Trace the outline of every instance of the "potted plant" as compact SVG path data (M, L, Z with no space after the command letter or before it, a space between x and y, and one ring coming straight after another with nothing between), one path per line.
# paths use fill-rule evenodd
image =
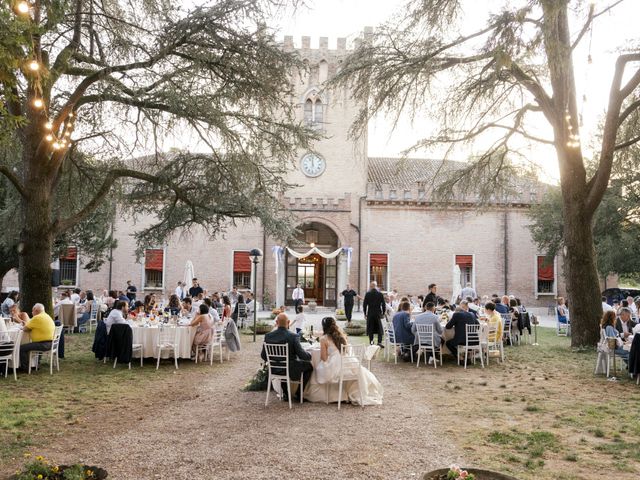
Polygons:
M344 309L337 309L335 312L335 316L337 320L345 320L347 319Z
M273 324L261 321L256 323L255 329L255 333L258 334L264 334L270 332L273 328ZM249 329L253 332L254 331L254 327L253 325L249 325Z
M108 476L107 471L98 467L78 464L70 465L57 465L53 464L41 456L36 456L34 460L26 465L23 470L10 477L10 480L38 480L42 479L51 480L105 480ZM30 454L25 454L25 457L30 457Z
M474 468L463 469L458 466L454 465L450 467L425 473L421 480L517 480L516 478L495 472Z
M278 314L282 313L282 311L284 311L279 308L275 308L271 310L270 319L275 319Z
M366 328L363 322L351 322L344 327L345 333L350 336L360 336L365 334Z

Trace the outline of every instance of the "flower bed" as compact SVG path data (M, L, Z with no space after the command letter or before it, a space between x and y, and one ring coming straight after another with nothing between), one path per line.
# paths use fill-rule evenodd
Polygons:
M76 464L74 465L56 465L51 463L42 456L36 456L34 460L26 465L23 471L18 473L8 478L11 480L105 480L108 476L107 471L99 467ZM27 458L31 454L25 454Z
M425 473L421 480L517 480L517 478L495 472L473 468L462 469L456 466L452 466L451 468L445 468Z

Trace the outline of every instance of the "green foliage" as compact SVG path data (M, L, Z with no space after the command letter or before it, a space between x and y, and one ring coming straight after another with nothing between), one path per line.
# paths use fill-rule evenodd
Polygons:
M632 197L636 193L632 183L615 179L605 194L596 212L593 223L593 231L598 271L603 276L614 273L632 278L636 277L640 271L640 251L637 247L638 238L640 238L640 224L637 220L637 206ZM563 247L563 213L561 193L559 189L550 189L539 204L534 206L530 212L532 238L539 248L551 256L558 254ZM628 186L623 189L623 184Z

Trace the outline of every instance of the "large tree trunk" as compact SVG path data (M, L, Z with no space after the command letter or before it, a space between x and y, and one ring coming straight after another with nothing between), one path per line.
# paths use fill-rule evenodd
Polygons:
M19 266L21 307L29 314L34 303L42 303L49 314L53 314L51 279L51 255L54 236L51 223L52 201L51 191L54 181L53 176L47 165L49 158L43 157L37 158L36 153L41 134L36 127L27 132L23 155L24 173L26 197L22 201L22 222L23 227L20 235Z
M599 288L599 280L596 267L596 256L593 243L591 215L585 209L583 201L576 201L584 194L577 181L574 185L563 185L564 233L564 241L566 248L566 255L564 259L564 270L567 288L571 323L572 347L594 346L599 338L599 322L602 316L601 295Z

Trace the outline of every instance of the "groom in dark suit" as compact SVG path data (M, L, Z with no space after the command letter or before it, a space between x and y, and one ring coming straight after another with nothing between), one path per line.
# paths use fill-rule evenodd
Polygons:
M288 330L289 320L285 313L280 313L276 318L277 329L266 334L264 342L270 344L288 344L290 380L299 381L302 373L304 385L306 386L310 379L313 369L311 362L311 355L302 348L299 336ZM263 344L261 356L264 361L267 361L266 350ZM300 392L299 388L295 398L299 400ZM274 369L274 373L279 374L284 374L284 371L279 372Z

